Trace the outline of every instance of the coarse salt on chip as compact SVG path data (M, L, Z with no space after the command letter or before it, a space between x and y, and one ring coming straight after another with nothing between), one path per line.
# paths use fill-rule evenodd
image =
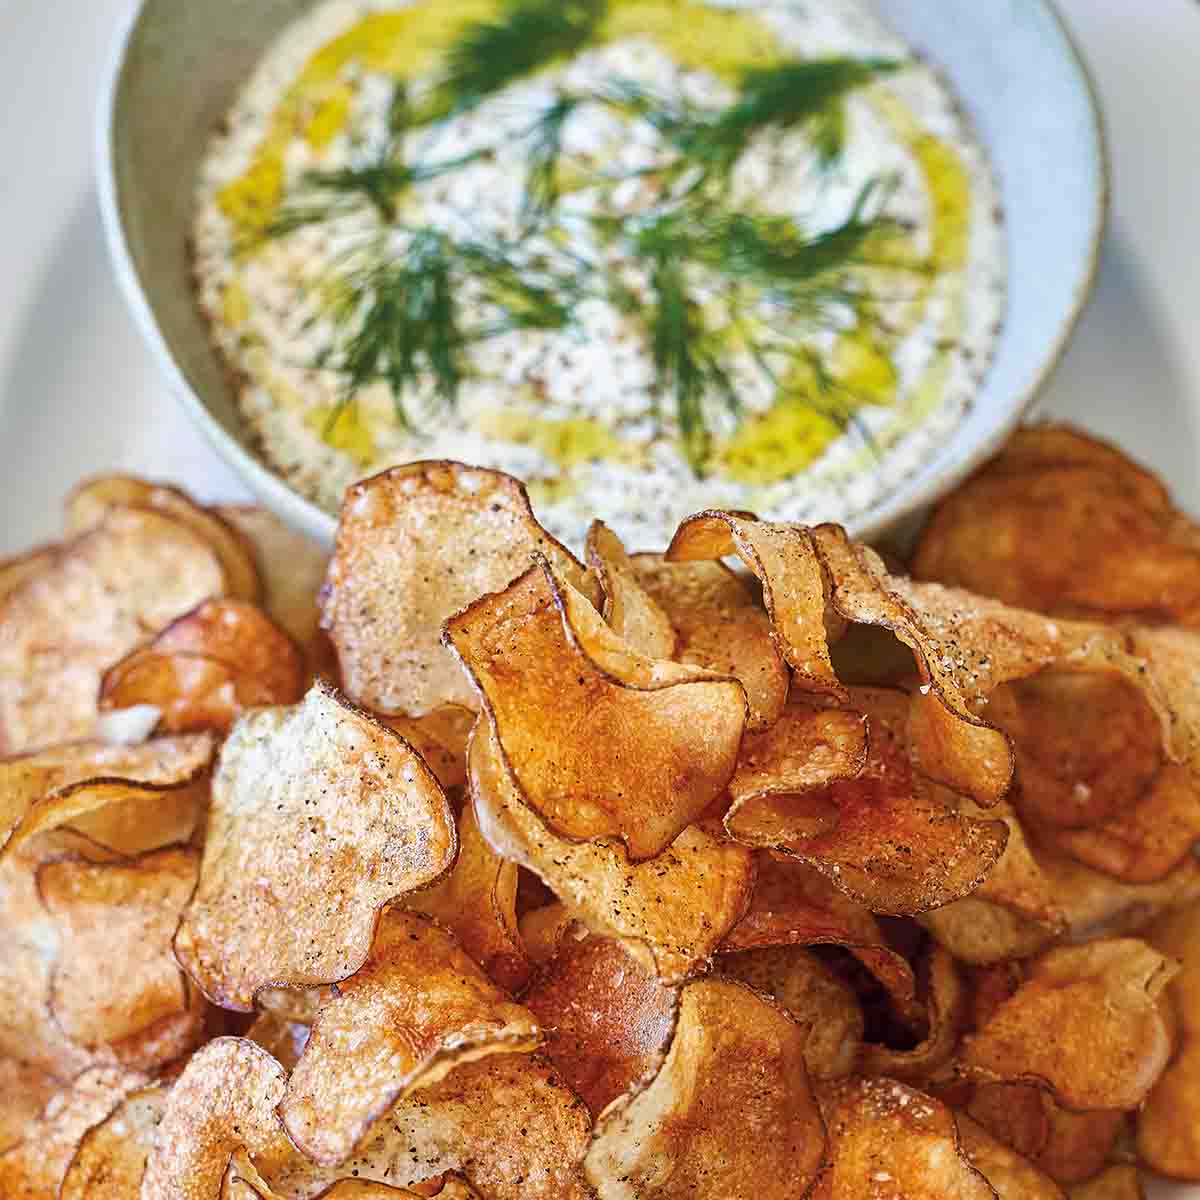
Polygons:
M59 1200L138 1200L148 1158L167 1103L167 1089L159 1084L129 1093L107 1117L84 1135L66 1172L59 1195Z
M813 1200L870 1200L883 1196L909 1200L996 1200L996 1193L963 1152L953 1114L937 1100L894 1079L857 1077L818 1085L817 1094L829 1137L829 1160L812 1194Z
M675 1022L677 991L667 986L618 940L590 935L582 939L564 938L553 958L539 969L522 1001L551 1036L544 1052L596 1117L610 1102L656 1070L668 1048Z
M595 932L642 942L658 974L667 982L676 982L705 967L718 946L746 909L754 879L753 853L746 848L721 841L697 825L687 828L665 852L642 863L631 862L620 843L567 841L554 835L520 797L499 757L492 732L484 720L476 725L468 755L471 797L481 832L498 853L537 874L563 901L570 913Z
M667 1057L651 1084L610 1105L598 1122L585 1161L584 1171L601 1200L649 1200L672 1197L719 1196L726 1200L774 1200L803 1195L821 1167L825 1145L824 1129L804 1068L806 1030L777 1005L736 981L713 977L686 984L681 993L675 1031Z
M228 582L217 557L206 542L175 520L147 510L115 509L99 525L59 548L50 564L0 599L0 753L12 754L93 734L98 720L97 695L102 671L172 619L209 597L225 593Z
M81 1139L92 1126L102 1121L125 1096L147 1082L145 1075L113 1067L96 1067L78 1076L51 1099L40 1117L28 1129L24 1140L0 1154L0 1195L18 1200L57 1200L64 1175Z
M965 1037L960 1052L963 1066L974 1078L1035 1083L1047 1087L1062 1103L1073 1109L1130 1109L1140 1103L1163 1072L1171 1051L1170 1033L1155 1001L1176 970L1172 963L1143 941L1130 938L1105 940L1051 950L1030 964L1023 984L976 1032Z
M250 1012L257 989L271 985L311 987L345 978L361 966L369 950L378 911L387 901L434 881L451 866L457 848L453 813L436 779L408 744L318 682L298 707L257 710L239 719L224 746L215 776L199 883L175 939L176 954L185 969L214 1003Z
M777 647L806 690L816 691L841 699L845 693L834 672L829 655L825 610L830 588L810 530L803 526L761 522L748 514L710 511L688 518L678 529L665 556L672 562L722 559L736 553L761 582L765 606L772 622Z
M4 1101L0 1108L0 1153L24 1139L26 1129L39 1117L48 1101L60 1087L59 1082L52 1074L38 1067L12 1057L1 1057L0 1062L0 1094Z
M744 582L720 561L669 562L661 554L639 553L632 556L633 567L642 586L668 616L676 636L674 660L739 679L745 691L748 705L747 730L767 729L778 718L786 703L791 675L773 637L771 621Z
M512 1002L465 953L450 933L423 917L393 907L381 918L370 953L362 968L339 984L336 994L321 1007L306 1046L291 1076L279 1113L293 1141L316 1162L332 1166L344 1161L368 1132L372 1123L403 1097L437 1082L458 1066L496 1053L533 1050L543 1041L543 1032L529 1010Z
M993 1136L965 1114L959 1113L956 1118L961 1146L968 1159L986 1178L1001 1200L1064 1200L1064 1192L1052 1179L1027 1160Z
M567 839L621 838L634 860L648 859L664 850L722 794L733 773L746 715L745 695L739 682L692 667L637 655L611 632L585 597L556 578L544 558L502 592L481 598L446 622L447 638L476 682L506 765L526 802L554 832Z
M594 521L588 531L586 546L588 564L599 582L602 598L601 614L612 629L635 653L651 659L672 659L675 653L676 635L667 613L644 587L624 546L616 534L601 521Z
M548 556L564 579L587 590L584 567L536 522L524 486L509 475L450 462L422 462L396 467L352 486L346 493L322 603L323 623L336 646L345 688L352 700L375 711L419 716L450 702L475 707L475 694L451 652L440 643L443 620L483 594L502 589L527 568L534 550Z
M457 936L461 946L491 979L511 993L518 993L529 979L530 960L521 937L516 912L519 868L516 863L501 858L482 836L472 805L466 804L458 820L459 855L451 872L437 884L409 896L404 903L410 910L437 919Z

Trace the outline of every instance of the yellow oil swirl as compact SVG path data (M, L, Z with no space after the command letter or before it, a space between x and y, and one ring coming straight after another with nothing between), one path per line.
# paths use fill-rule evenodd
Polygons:
M569 469L590 461L620 461L634 464L642 458L642 452L634 445L622 440L605 424L592 418L574 417L559 420L543 418L531 412L519 409L497 409L485 411L474 418L473 425L480 433L505 441L529 446L563 469Z
M350 404L341 407L340 411L332 406L320 406L308 410L304 415L304 423L307 428L320 436L325 443L332 448L349 454L360 468L368 468L377 458L377 447L356 406Z

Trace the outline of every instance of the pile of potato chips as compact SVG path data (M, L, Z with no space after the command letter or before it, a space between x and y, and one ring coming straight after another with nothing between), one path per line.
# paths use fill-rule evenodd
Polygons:
M1114 450L1063 428L1022 430L1005 452L940 506L915 551L911 578L835 526L799 527L718 511L689 518L664 552L632 554L598 521L580 561L538 525L521 484L502 474L439 461L392 469L347 493L332 559L256 510L205 508L171 487L118 477L87 483L69 497L64 541L0 565L0 1108L0 1196L36 1200L380 1200L397 1195L490 1200L921 1200L932 1197L1121 1200L1141 1196L1139 1167L1200 1181L1200 628L1200 529L1175 510L1158 482Z

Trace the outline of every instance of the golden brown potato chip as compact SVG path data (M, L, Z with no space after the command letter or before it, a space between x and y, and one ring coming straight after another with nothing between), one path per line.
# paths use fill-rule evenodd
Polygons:
M147 510L115 509L100 524L59 549L51 566L33 575L0 600L0 753L11 754L92 735L98 719L97 696L102 671L132 650L150 634L210 596L223 594L229 585L220 563L208 544L177 521Z
M1126 1125L1126 1113L1115 1110L1097 1110L1073 1112L1055 1103L1051 1096L1043 1094L1042 1098L1048 1120L1047 1142L1032 1158L1038 1167L1061 1183L1074 1183L1093 1177L1114 1155L1116 1145Z
M1029 965L1025 982L978 1031L963 1039L961 1061L970 1073L985 1080L1035 1083L1048 1087L1062 1103L1073 1109L1129 1109L1138 1105L1161 1075L1170 1054L1170 1034L1155 1001L1175 971L1171 963L1145 943L1134 939L1113 939L1051 950Z
M937 1100L902 1083L884 1078L851 1078L818 1085L817 1094L828 1135L828 1162L812 1194L813 1200L872 1200L884 1197L908 1200L996 1200L996 1193L969 1160L960 1145L956 1123L950 1111Z
M916 1005L916 983L910 964L889 945L870 911L843 895L828 879L805 865L762 852L757 855L757 870L749 909L720 945L721 953L785 945L832 945L847 948L884 987L901 1014L912 1014Z
M765 1200L803 1195L821 1166L825 1141L820 1115L804 1070L805 1030L775 1004L733 980L710 978L686 984L681 993L675 1031L666 1060L648 1087L610 1105L597 1124L583 1167L600 1200L711 1196Z
M103 843L104 834L119 831L121 825L110 823L111 815L98 816L107 807L144 803L138 817L145 817L147 808L165 809L157 825L181 828L194 805L195 795L187 790L207 772L216 748L211 736L199 736L159 739L133 746L113 746L91 742L64 745L0 763L0 858L11 857L32 838L69 824ZM129 841L137 832L131 828L114 849L130 854Z
M733 773L746 715L746 702L740 683L695 668L639 656L615 636L583 595L557 580L543 558L503 592L484 597L446 621L447 637L476 683L506 764L527 803L555 833L573 840L619 837L637 861L660 853L723 792Z
M962 1150L974 1167L982 1173L1001 1200L1066 1200L1063 1191L1054 1181L1009 1147L991 1135L967 1115L959 1113L956 1118Z
M419 718L399 716L378 716L379 720L406 739L423 758L438 778L443 788L447 790L462 786L466 780L466 746L476 715L471 710L455 705L447 705Z
M368 959L355 974L340 982L336 994L321 1007L306 1046L292 1074L279 1113L295 1144L318 1163L333 1166L347 1159L375 1121L404 1096L438 1082L459 1065L498 1053L534 1050L545 1035L528 1009L515 1004L485 976L449 933L422 916L391 908L381 918Z
M323 624L335 643L347 694L355 701L380 712L420 716L448 703L476 707L475 694L451 652L440 643L444 619L484 594L502 589L528 568L532 551L549 556L559 574L587 592L584 567L536 522L524 486L509 475L448 462L422 462L393 468L349 488L343 504L334 554L322 600Z
M147 1160L166 1107L167 1091L162 1086L154 1085L128 1094L105 1119L88 1130L80 1142L63 1180L58 1200L138 1200Z
M37 548L21 555L4 559L0 563L0 601L25 581L53 565L57 548L52 545Z
M106 1048L127 1068L150 1070L187 1052L201 1040L204 1004L174 960L171 943L181 912L190 897L197 875L198 853L184 849L166 849L126 864L101 865L67 860L42 864L36 880L45 909L58 924L59 946L49 997L50 1014L67 1037L92 1054Z
M157 511L181 524L209 545L220 561L230 596L250 602L257 601L262 590L253 549L247 539L215 511L198 504L183 491L173 486L126 476L109 476L90 480L75 488L66 500L66 530L68 537L76 537L100 526L113 510L129 508Z
M27 1128L40 1116L47 1102L61 1086L54 1076L38 1067L10 1057L2 1057L0 1061L0 1097L4 1098L0 1106L0 1153L24 1139Z
M1200 556L1161 484L1114 448L1076 430L1061 428L1020 430L1003 452L941 502L918 544L913 563L915 576L966 588L1020 606L1066 616L1090 616L1107 620L1136 615L1148 620L1194 624L1200 616Z
M411 910L436 919L455 934L463 948L491 979L514 995L529 981L530 963L517 922L516 907L519 868L516 863L501 859L482 836L472 806L467 804L458 820L459 854L451 873L438 883L407 898L404 905Z
M674 1029L677 992L665 985L616 939L588 936L582 940L566 937L552 960L540 969L522 1002L550 1035L545 1053L595 1117L614 1099L658 1070Z
M268 1010L262 1012L247 1029L244 1036L261 1047L279 1062L284 1069L290 1073L298 1061L308 1041L311 1031L311 1024L290 1019L286 1016ZM259 1002L264 998L260 993Z
M825 620L828 583L809 528L801 526L761 522L746 514L710 511L688 518L677 530L665 557L671 561L715 560L736 554L762 583L763 596L779 651L806 689L844 700L844 690L832 670Z
M1073 1186L1069 1190L1070 1200L1144 1200L1145 1194L1136 1167L1131 1165L1116 1165L1108 1168L1100 1174L1091 1179Z
M991 1134L1025 1158L1036 1162L1047 1147L1051 1134L1049 1109L1052 1103L1040 1088L1022 1084L986 1084L973 1088L963 1110Z
M1152 1169L1176 1178L1200 1181L1200 904L1194 903L1159 920L1143 934L1148 942L1161 952L1181 961L1181 970L1168 987L1163 1003L1175 1020L1177 1039L1176 1051L1163 1076L1152 1089L1137 1119L1137 1145L1139 1157Z
M571 910L559 900L526 912L519 920L519 931L522 943L530 961L535 966L543 966L554 959L564 944L570 939L581 941L592 935L586 925L576 919ZM642 957L640 950L633 950L635 956Z
M810 1079L817 1080L838 1078L856 1072L862 1048L864 1021L857 997L852 989L814 956L799 946L779 946L722 955L719 964L722 973L774 998L807 1031L805 1047L805 1066Z
M644 944L661 979L674 983L703 968L746 908L754 880L753 854L746 848L722 841L697 826L688 827L665 853L641 863L632 863L619 843L571 842L554 836L520 797L500 761L491 730L483 720L476 725L468 755L471 796L481 833L497 853L533 871L560 897L571 914L596 933L633 939Z
M650 659L671 659L675 656L676 634L668 615L643 585L622 542L601 520L592 523L587 536L586 548L588 565L598 580L602 596L601 614L616 635L636 653Z
M206 994L223 1007L249 1012L256 990L269 985L314 986L345 978L365 962L379 909L388 901L437 879L452 864L457 847L453 813L436 779L408 744L318 682L298 707L258 710L241 718L226 741L215 777L199 883L174 941L179 961Z
M841 891L876 912L909 915L948 904L977 888L1000 857L1007 835L1001 822L980 820L959 813L956 797L912 772L906 735L911 702L905 693L884 689L855 688L850 703L869 719L869 750L864 768L854 778L837 778L855 758L851 724L837 742L818 725L817 747L833 746L831 774L835 780L828 788L794 797L764 793L776 745L790 751L793 740L802 747L819 712L792 705L780 724L757 740L766 743L766 768L751 784L760 794L751 801L742 796L725 819L728 831L740 841L772 846L825 874ZM742 787L740 766L733 788ZM788 785L784 770L779 772L784 790ZM809 764L824 760L814 751ZM789 718L800 728L793 735ZM819 820L806 825L815 811Z
M770 620L746 585L727 567L719 561L669 562L660 554L638 553L631 560L644 590L654 599L670 620L676 635L675 660L736 678L743 684L749 708L747 730L762 730L773 724L785 707L791 675L775 644Z
M118 1068L102 1067L86 1071L51 1099L41 1116L28 1130L24 1140L0 1154L0 1195L15 1200L58 1200L60 1184L81 1139L92 1126L103 1120L125 1096L146 1083L146 1076Z

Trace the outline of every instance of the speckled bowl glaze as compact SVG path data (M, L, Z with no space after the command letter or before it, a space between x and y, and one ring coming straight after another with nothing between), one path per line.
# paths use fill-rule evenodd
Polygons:
M951 79L997 168L1006 213L1009 263L1007 319L990 373L957 431L927 463L851 524L854 535L879 535L936 499L997 448L1020 419L1059 359L1092 287L1107 210L1107 163L1100 116L1085 67L1059 17L1045 0L875 0L880 16ZM120 32L100 104L96 160L103 217L120 285L169 385L217 450L264 503L293 525L322 540L331 539L335 520L278 477L256 456L237 410L232 388L193 299L187 245L197 173L210 134L277 33L313 4L308 0L141 0Z

